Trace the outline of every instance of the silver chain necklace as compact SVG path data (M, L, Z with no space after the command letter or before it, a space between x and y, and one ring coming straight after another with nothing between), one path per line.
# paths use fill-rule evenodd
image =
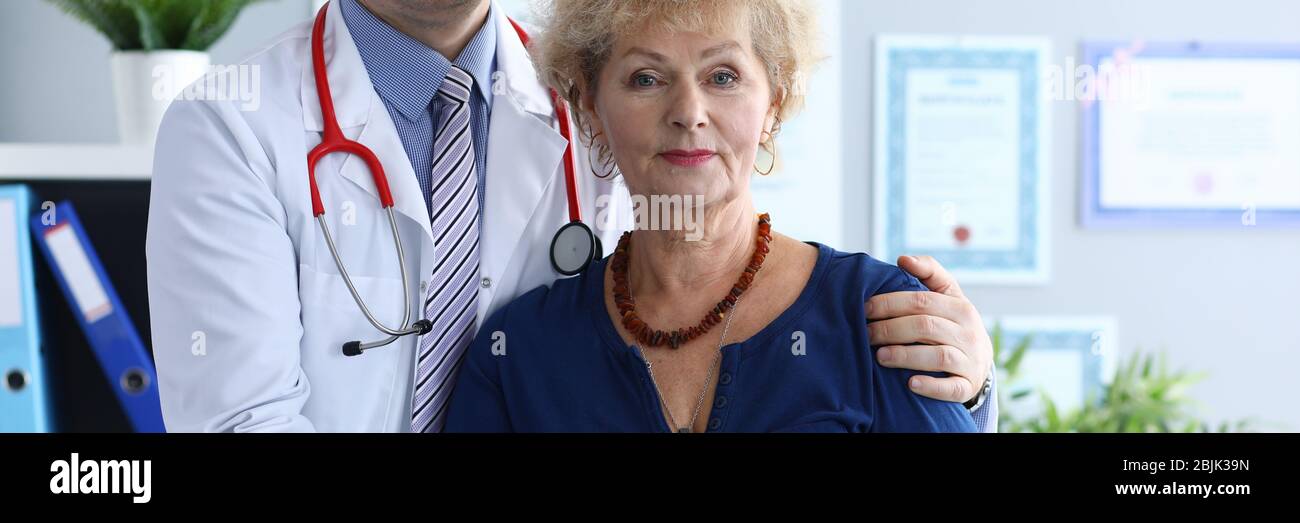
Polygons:
M732 317L734 317L739 304L739 299L727 313L723 331L713 361L708 370L705 382L700 393L689 424L685 426L679 426L675 420L671 410L665 402L665 397L654 376L652 365L643 348L638 345L638 349L647 365L647 370L660 400L660 404L667 413L672 426L677 427L677 433L691 433L697 419L713 375L713 370L718 364Z

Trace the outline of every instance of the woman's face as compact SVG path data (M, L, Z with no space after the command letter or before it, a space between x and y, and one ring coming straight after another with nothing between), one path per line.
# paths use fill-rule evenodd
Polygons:
M598 134L597 142L607 144L632 194L702 196L705 205L731 201L747 193L757 149L776 112L765 66L754 53L748 28L743 22L719 34L671 33L651 27L618 40L584 103L593 132Z

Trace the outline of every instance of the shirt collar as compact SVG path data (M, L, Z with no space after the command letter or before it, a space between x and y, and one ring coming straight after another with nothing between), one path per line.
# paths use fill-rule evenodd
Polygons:
M475 88L490 107L492 100L492 76L496 69L497 26L493 11L497 8L489 1L489 11L484 24L462 51L455 61L456 65L467 72L474 78Z
M356 44L371 81L379 95L408 119L417 121L428 107L453 64L435 50L399 31L377 17L356 0L339 0L340 9L346 24ZM455 65L469 73L475 79L476 89L489 107L492 103L491 78L495 69L496 25L492 11L497 7L490 5L486 21L455 61Z

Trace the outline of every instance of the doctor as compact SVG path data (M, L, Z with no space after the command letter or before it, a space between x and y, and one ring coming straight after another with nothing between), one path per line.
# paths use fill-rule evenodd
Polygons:
M152 333L164 418L169 431L251 432L256 431L406 432L439 430L464 351L485 316L526 291L562 276L549 255L556 230L570 221L564 162L567 143L549 93L538 80L524 45L500 7L486 0L335 0L324 11L319 39L330 100L322 100L312 61L312 22L280 35L245 62L261 74L260 104L249 112L237 101L176 100L163 120L156 147L146 249ZM936 293L894 293L873 298L865 313L882 364L952 374L916 384L915 393L968 405L983 430L996 429L996 406L991 393L991 347L979 316L949 274L932 259L903 258L899 263ZM607 223L586 222L605 246L614 245L631 211L625 186L590 175L586 151L578 138L572 143L581 216L606 216ZM372 150L387 177L393 207L386 211L372 171L358 154L328 154L309 173L307 157L336 123L343 136ZM395 338L377 330L375 322L396 330L424 318L429 328ZM392 342L350 357L339 348L351 340ZM322 213L313 212L313 175ZM360 309L352 291L364 301L374 322ZM333 104L333 119L321 108Z

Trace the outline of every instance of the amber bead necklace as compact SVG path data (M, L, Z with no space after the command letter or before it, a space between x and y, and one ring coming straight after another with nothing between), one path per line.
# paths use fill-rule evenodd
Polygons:
M642 346L657 347L666 345L674 349L709 332L713 327L722 322L735 306L738 299L751 285L756 274L762 267L772 239L770 231L770 217L766 212L758 216L756 247L749 263L729 292L696 325L668 331L653 328L640 318L636 311L635 301L630 292L627 275L631 230L621 236L611 261L611 267L614 286L614 300L622 319L622 324L628 333Z

